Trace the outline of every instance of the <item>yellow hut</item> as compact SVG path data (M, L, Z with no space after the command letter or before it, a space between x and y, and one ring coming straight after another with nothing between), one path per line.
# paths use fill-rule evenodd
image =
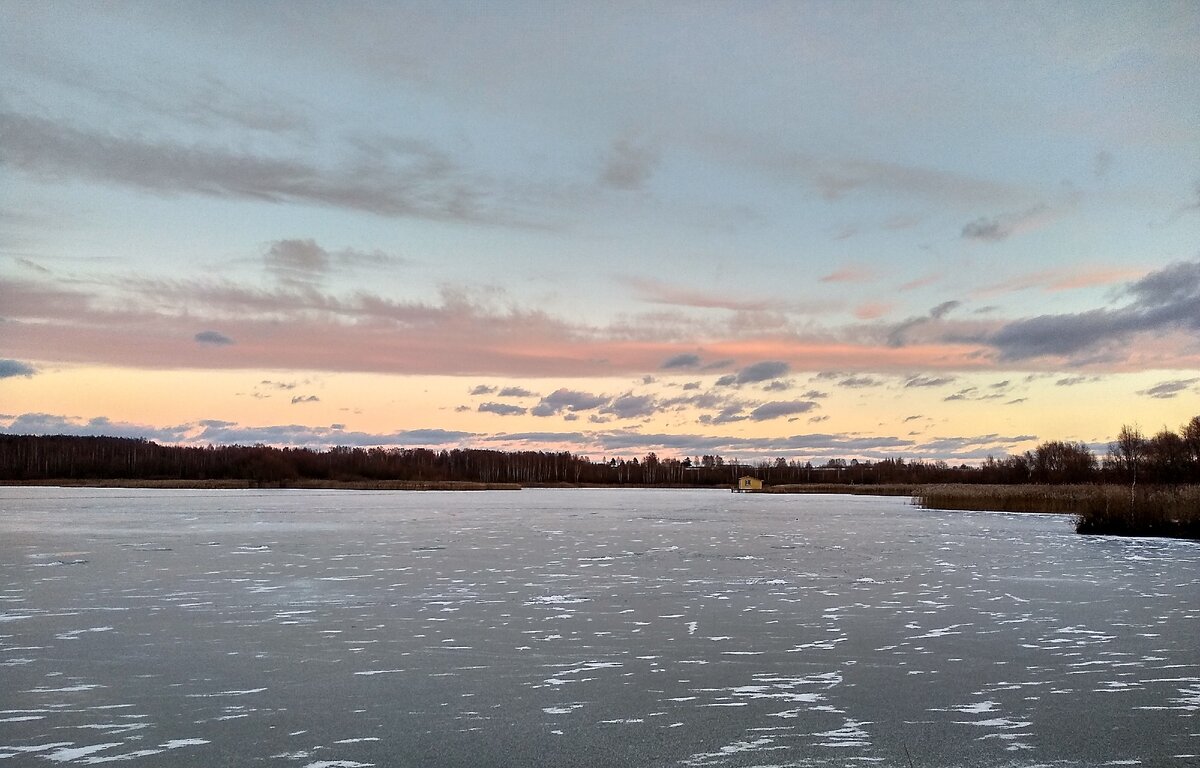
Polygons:
M750 476L741 476L738 481L735 492L742 492L759 491L763 489L763 484L760 479Z

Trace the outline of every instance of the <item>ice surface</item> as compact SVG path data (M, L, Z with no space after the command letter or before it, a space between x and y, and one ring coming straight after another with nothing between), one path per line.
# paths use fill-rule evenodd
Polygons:
M752 766L968 765L1001 768L1041 766L1184 765L1195 759L1195 713L1200 710L1200 546L1193 542L1077 536L1068 517L920 511L900 498L747 495L685 490L537 490L472 494L302 491L174 491L2 488L0 509L0 761L25 764L210 766L236 755L240 762L331 768L395 765Z

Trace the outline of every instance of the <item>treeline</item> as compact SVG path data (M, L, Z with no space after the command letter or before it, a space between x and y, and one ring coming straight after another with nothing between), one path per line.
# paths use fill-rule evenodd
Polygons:
M141 439L105 437L0 435L0 481L100 480L105 479L200 481L243 480L266 484L285 484L292 481L469 481L482 483L717 486L734 484L740 475L753 475L768 484L843 484L848 485L957 483L980 484L1076 484L1085 483L1200 484L1200 419L1197 415L1176 433L1166 429L1148 438L1135 427L1124 427L1103 457L1097 457L1085 444L1056 441L1044 442L1034 450L972 466L891 458L880 461L831 459L820 465L781 458L747 464L715 455L662 459L652 452L641 458L595 460L566 451L502 451L475 449L377 448L336 447L326 450L256 446L167 446Z

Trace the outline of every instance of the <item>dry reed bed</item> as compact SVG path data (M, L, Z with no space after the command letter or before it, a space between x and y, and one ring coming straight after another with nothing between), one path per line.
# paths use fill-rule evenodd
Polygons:
M1200 538L1200 486L1144 486L1134 487L1114 485L970 485L952 484L923 486L914 491L914 503L924 508L1072 514L1077 515L1076 530L1081 533L1192 538Z

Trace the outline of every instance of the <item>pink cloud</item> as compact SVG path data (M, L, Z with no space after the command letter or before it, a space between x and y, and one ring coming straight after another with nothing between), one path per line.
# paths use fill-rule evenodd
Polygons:
M861 305L856 308L854 312L855 316L863 320L868 320L877 319L889 313L893 308L894 304L883 302L870 302Z
M844 282L857 283L870 282L876 279L877 275L874 271L864 267L851 265L832 272L821 277L820 281L825 283L838 282Z
M1111 285L1141 278L1147 274L1147 270L1123 267L1092 267L1090 268L1055 268L1025 274L983 287L975 291L975 295L984 296L1035 289L1039 289L1046 292L1058 292L1098 286Z

